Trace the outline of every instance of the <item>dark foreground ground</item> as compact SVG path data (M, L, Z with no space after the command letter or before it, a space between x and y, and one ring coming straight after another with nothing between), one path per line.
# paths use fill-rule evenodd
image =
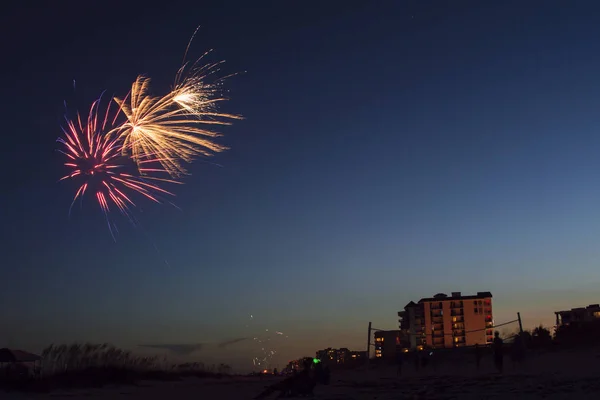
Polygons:
M580 349L569 351L549 352L530 355L525 365L520 368L514 368L508 359L505 364L505 373L501 375L495 372L490 359L483 359L480 370L475 369L474 360L466 359L461 362L441 363L417 372L412 364L406 362L402 377L396 377L396 367L381 366L368 371L363 370L334 372L330 386L318 386L315 391L315 398L324 400L369 399L385 400L390 399L588 399L600 399L600 349ZM233 400L251 399L267 385L279 380L275 377L261 380L254 378L239 378L205 379L188 378L178 382L141 382L136 386L107 387L96 389L81 389L43 394L0 393L0 399L43 399L47 398L92 399L104 400L113 399L151 400L158 399L176 400L180 399Z

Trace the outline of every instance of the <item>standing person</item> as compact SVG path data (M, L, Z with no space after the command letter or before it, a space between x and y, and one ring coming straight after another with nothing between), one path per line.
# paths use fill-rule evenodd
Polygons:
M397 376L400 377L402 372L402 367L404 355L402 349L400 349L396 351L396 356L397 372Z
M523 340L521 334L516 334L512 347L511 356L513 363L513 367L520 367L523 362L525 350Z
M480 345L476 343L475 345L475 349L476 367L478 371L479 369L482 356L481 350L479 346Z
M499 333L497 330L495 333L495 337L493 342L494 356L494 362L497 370L501 373L503 372L503 340L499 337Z
M418 372L420 368L420 362L421 364L420 355L420 350L417 349L417 350L414 355L415 370Z
M328 366L326 364L323 371L324 373L324 382L322 382L326 385L329 385L330 379L330 370Z

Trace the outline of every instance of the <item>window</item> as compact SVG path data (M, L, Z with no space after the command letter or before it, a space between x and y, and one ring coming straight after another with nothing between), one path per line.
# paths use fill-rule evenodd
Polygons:
M478 308L475 308L474 311L475 314L478 314Z

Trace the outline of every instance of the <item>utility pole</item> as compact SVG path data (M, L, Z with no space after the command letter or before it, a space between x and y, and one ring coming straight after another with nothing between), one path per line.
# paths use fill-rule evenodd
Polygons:
M369 368L370 356L370 348L371 344L370 340L371 338L372 322L369 322L368 327L368 337L367 341L366 358L366 362L367 372Z
M523 334L523 330L521 317L520 312L517 312L518 321L519 325L519 330L520 334Z

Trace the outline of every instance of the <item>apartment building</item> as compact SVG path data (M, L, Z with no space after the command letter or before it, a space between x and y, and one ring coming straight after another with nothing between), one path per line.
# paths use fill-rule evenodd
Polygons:
M430 298L423 298L417 303L411 302L406 306L404 311L397 313L400 317L400 329L406 331L410 338L410 348L419 348L423 345L433 348L447 348L469 346L477 344L483 345L493 342L493 329L492 296L491 292L479 292L475 295L464 296L459 292L452 292L450 296L440 293Z

